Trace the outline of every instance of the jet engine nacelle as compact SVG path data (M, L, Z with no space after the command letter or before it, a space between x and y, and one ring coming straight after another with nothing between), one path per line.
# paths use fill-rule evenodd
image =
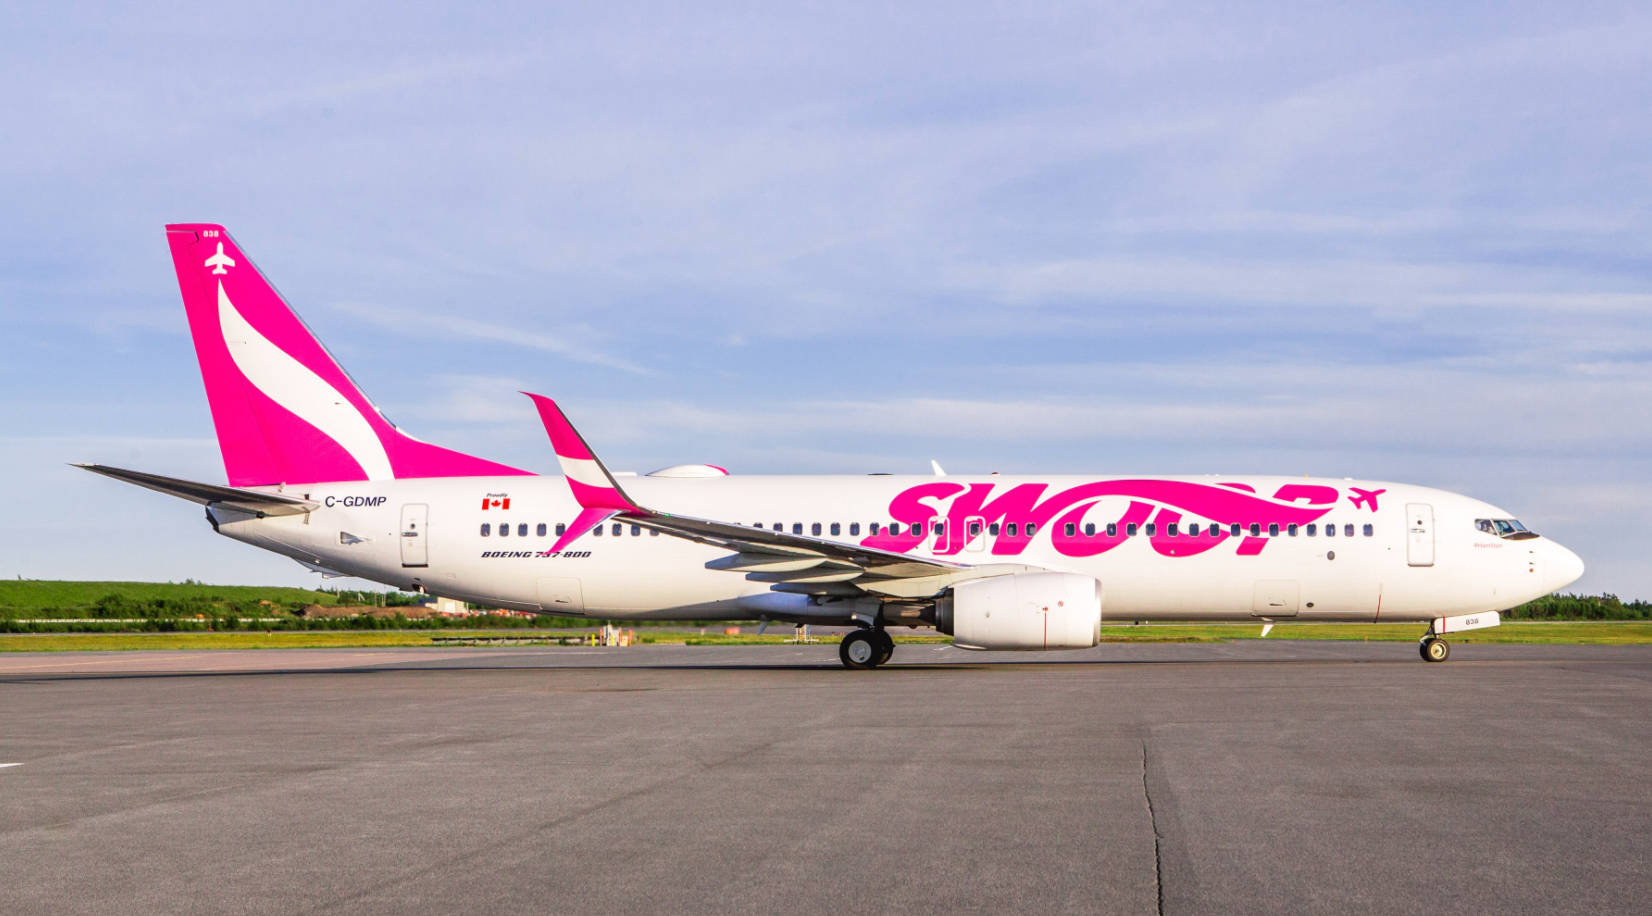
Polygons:
M1101 583L1092 577L1079 574L1050 572L1017 574L967 581L957 585L937 603L937 629L954 637L955 644L961 648L1000 650L1032 650L1091 647L1098 643L1101 618Z

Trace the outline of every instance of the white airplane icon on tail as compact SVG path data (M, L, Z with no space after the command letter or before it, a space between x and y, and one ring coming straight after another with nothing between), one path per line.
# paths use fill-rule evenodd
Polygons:
M203 266L213 267L212 273L219 275L227 274L226 267L232 267L236 265L235 261L224 253L224 247L222 242L218 242L215 254L209 257L203 262Z

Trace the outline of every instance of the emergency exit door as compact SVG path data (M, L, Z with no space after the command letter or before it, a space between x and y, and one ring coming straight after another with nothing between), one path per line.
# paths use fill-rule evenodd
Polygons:
M1408 504L1406 508L1407 542L1408 565L1415 567L1425 567L1434 565L1435 550L1434 517L1432 506L1428 504Z
M427 504L407 504L402 507L399 539L402 564L405 567L427 567L427 538L428 508Z

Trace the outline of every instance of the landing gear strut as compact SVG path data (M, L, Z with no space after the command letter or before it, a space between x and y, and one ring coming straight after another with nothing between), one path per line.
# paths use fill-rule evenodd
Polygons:
M1431 633L1423 638L1419 645L1419 651L1423 660L1427 662L1444 662L1449 658L1450 650L1449 643Z
M887 662L893 654L894 644L892 639L882 628L864 628L853 631L845 636L840 644L839 650L840 660L845 667L859 669L871 669Z

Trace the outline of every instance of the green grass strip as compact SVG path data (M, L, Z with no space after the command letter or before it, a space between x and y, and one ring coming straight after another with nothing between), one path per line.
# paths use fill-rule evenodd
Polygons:
M433 636L531 636L533 631L310 631L45 634L0 634L0 651L68 651L418 647L431 647ZM1512 622L1498 627L1449 635L1450 642L1465 644L1577 644L1610 645L1652 644L1652 621L1591 621L1583 622ZM1255 624L1103 626L1103 642L1206 642L1258 638L1261 627ZM1422 624L1319 624L1277 624L1267 639L1316 639L1405 642L1418 640L1425 628ZM638 633L639 643L659 645L782 645L793 639L789 633L746 634ZM946 644L951 639L918 629L910 635L896 635L897 643ZM837 639L821 636L816 645L834 645Z

